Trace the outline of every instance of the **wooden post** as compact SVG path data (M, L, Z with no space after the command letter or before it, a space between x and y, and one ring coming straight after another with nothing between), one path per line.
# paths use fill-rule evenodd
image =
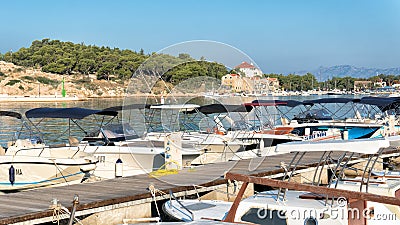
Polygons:
M265 178L256 177L238 174L227 172L224 179L234 180L252 183L274 187L285 188L299 191L303 191L310 192L318 194L324 194L330 197L343 197L349 199L355 199L360 200L371 201L380 203L400 206L400 199L395 197L384 196L380 195L362 192L352 191L332 188L321 186L316 186L307 184L303 184Z
M226 222L234 222L235 217L237 209L242 198L248 185L248 182L243 182L243 183L229 211L227 216L226 217L223 221Z

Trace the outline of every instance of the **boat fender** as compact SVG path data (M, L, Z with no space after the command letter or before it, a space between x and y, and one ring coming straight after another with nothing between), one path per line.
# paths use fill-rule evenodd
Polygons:
M9 180L12 186L13 184L14 186L15 180L15 169L12 164L11 167L9 169Z
M115 175L116 179L118 177L122 177L123 175L123 163L121 159L119 158L118 158L115 164Z

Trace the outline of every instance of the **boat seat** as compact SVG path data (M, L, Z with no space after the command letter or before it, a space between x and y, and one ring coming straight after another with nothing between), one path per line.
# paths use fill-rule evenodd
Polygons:
M17 149L24 149L33 148L34 146L31 142L30 140L26 139L18 139L14 142L10 142L8 143L9 147L13 146Z
M66 147L68 146L64 143L60 143L62 144L57 144L49 145L49 148L57 148Z
M289 125L289 122L287 118L282 117L281 120L282 125Z
M69 136L68 139L70 147L71 146L78 146L80 142L76 137Z
M8 141L7 144L7 148L8 148L14 145L15 143L15 141Z

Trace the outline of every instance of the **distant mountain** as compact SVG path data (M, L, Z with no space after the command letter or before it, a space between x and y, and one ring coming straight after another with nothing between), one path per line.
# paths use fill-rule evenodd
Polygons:
M317 69L309 71L299 71L295 74L305 74L308 72L312 73L319 81L324 81L333 77L342 77L349 76L357 78L366 78L374 76L381 74L392 75L400 75L400 67L383 69L372 68L358 67L353 66L349 65L337 65L339 66L324 67L322 66Z

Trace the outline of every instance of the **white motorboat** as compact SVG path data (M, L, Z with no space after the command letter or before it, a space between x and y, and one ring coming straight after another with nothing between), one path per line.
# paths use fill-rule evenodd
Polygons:
M306 140L311 140L315 141L331 139L348 139L371 138L383 125L383 120L372 119L369 117L377 117L385 108L381 109L372 104L383 103L383 106L387 106L388 102L367 98L360 99L344 98L320 98L322 99L308 100L302 102L291 100L284 101L278 100L256 100L250 103L245 103L245 105L254 107L258 117L262 120L266 120L267 125L260 128L265 132L272 132L287 135L296 135ZM361 115L360 111L365 110L368 106L368 112ZM335 130L340 131L340 135L336 132L327 132Z
M73 137L69 137L69 146L73 146L86 154L90 154L97 158L99 162L95 170L92 175L102 178L113 178L121 176L129 176L139 174L147 173L159 168L164 164L163 149L136 142L130 142L125 138L136 138L137 136L130 137L128 132L121 136L109 130L103 130L99 124L100 130L96 131L96 136L87 136L80 141ZM68 124L75 123L81 130L82 128L77 121L91 115L115 117L119 112L108 110L96 110L80 108L37 108L29 110L25 113L26 117L37 127L40 122L46 118L62 118L70 120ZM39 123L33 123L34 118L40 118Z
M354 154L371 154L367 160L373 164L382 152L381 147L389 147L389 141L382 139L375 140L365 139L360 140L309 142L294 142L278 145L277 151L288 152L297 152L291 164L284 168L294 168L286 171L284 178L289 180L279 182L266 178L254 178L244 175L227 174L226 179L233 179L245 182L240 190L234 203L222 201L206 200L169 200L163 206L163 210L170 216L181 221L197 221L206 218L212 220L231 222L263 224L308 225L336 224L340 225L355 224L381 224L386 217L385 224L397 224L400 217L399 202L396 197L400 194L400 180L385 183L370 181L363 182L355 180L348 181L331 179L327 187L305 184L293 184L290 179L295 172L296 166L302 157L298 153L303 156L307 152L322 152L326 158L321 157L320 165L324 168L326 159L332 158L331 151L344 152L338 158L337 164L335 169L339 178L343 175L340 166L346 166ZM280 190L264 191L240 201L248 182L263 184L276 185ZM317 167L312 184L320 184L317 172ZM364 171L368 177L370 169L367 164ZM288 190L288 186L292 189L296 187L300 190ZM366 183L371 189L365 188ZM365 187L360 189L360 184ZM357 194L359 190L362 194Z
M131 104L131 105L111 107L103 110L105 111L120 112L125 109L125 114L134 115L135 117L126 119L127 121L118 125L120 128L114 129L108 125L104 126L95 134L102 138L104 137L114 145L123 147L126 146L135 148L144 153L148 149L152 152L163 155L166 147L166 138L172 133L179 133L181 137L181 145L175 147L179 147L182 155L183 166L190 165L191 161L201 154L201 152L193 146L204 138L195 131L188 132L185 130L181 131L175 127L180 122L174 117L180 114L186 114L186 112L194 110L199 105L190 104L168 105L153 105ZM144 117L142 123L138 127L137 122L130 122L138 120L138 115L142 115ZM157 165L152 169L157 169L164 164L146 162L146 165ZM138 128L138 131L145 129L142 134L138 135L134 128ZM92 139L89 137L84 139Z
M97 159L88 154L83 152L77 147L48 147L41 143L36 143L36 139L17 139L9 142L5 148L0 147L0 191L14 191L56 185L62 185L81 182L84 178L85 174L92 171L96 168ZM22 116L18 113L13 113L1 111L0 115L12 116L21 120ZM21 134L20 130L18 133Z
M319 200L312 200L305 198L308 194L304 192L294 191L287 192L286 197L289 201L282 201L278 199L278 191L265 191L254 195L241 201L237 210L234 222L239 223L268 224L283 224L294 225L315 224L334 224L341 225L348 224L343 213L348 213L336 204L331 206L332 211L327 210L324 197L318 196ZM167 202L163 205L163 209L166 214L178 221L183 221L187 222L205 219L220 221L224 221L233 203L231 202L208 200L178 200L180 201L173 200ZM323 215L322 219L318 216ZM313 221L318 223L309 223Z
M231 159L237 152L242 151L255 143L244 142L235 138L236 132L225 130L219 120L218 115L213 120L203 115L216 114L221 114L232 112L246 112L246 108L241 105L230 105L214 104L203 106L192 104L177 104L175 105L163 104L161 105L154 105L148 106L148 112L142 113L148 116L145 116L146 125L148 128L143 139L151 141L153 143L164 143L165 136L172 132L181 132L181 136L182 146L181 151L184 163L184 165L195 165L227 161ZM200 128L201 123L205 121L206 127L205 129ZM126 106L128 110L132 107Z

